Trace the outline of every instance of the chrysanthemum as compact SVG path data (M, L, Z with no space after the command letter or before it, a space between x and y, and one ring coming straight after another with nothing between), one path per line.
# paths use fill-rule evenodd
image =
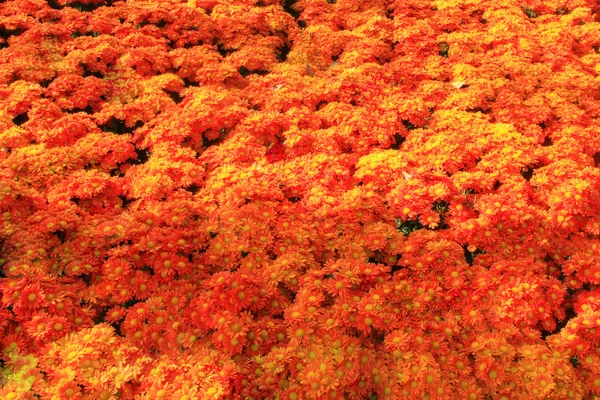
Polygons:
M51 336L53 329L50 322L45 314L39 314L31 317L25 324L26 331L28 335L37 340L42 341Z
M318 365L310 364L303 369L299 375L298 379L304 386L304 393L312 398L318 398L325 393L329 392L333 387L334 380L333 367L330 362L328 363L326 359L322 359Z
M126 311L127 310L122 307L118 306L115 306L108 310L106 314L105 321L111 323L115 323L119 321L125 317Z
M41 308L45 303L45 295L43 290L39 284L33 284L25 286L22 290L18 300L14 306L24 310L35 310Z
M491 357L479 357L475 363L474 369L475 375L477 378L491 388L495 388L503 384L505 380L505 364L495 360Z
M460 397L457 398L472 399L478 399L483 398L484 391L480 385L478 384L476 379L472 377L464 378L457 384L457 390L456 394Z
M116 280L121 278L125 276L129 273L131 267L129 263L125 260L121 258L112 258L105 262L102 268L103 273L106 278L112 280Z
M313 327L303 322L299 322L297 323L293 323L288 326L286 330L287 336L291 343L297 343L295 344L305 343L308 341L310 336L313 332Z

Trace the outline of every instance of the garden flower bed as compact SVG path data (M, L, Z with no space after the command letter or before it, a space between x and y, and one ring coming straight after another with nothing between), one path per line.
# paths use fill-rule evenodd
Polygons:
M600 392L600 7L595 0L456 1L448 0L126 0L6 0L0 10L0 399L242 399L246 400L397 399L594 399Z

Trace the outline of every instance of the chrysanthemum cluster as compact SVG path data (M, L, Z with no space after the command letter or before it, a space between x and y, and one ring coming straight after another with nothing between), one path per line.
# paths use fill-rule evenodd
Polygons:
M316 400L411 399L590 399L600 393L600 7L595 0L458 1L444 0L243 0L142 1L138 0L8 0L0 5L0 369L0 399L176 399Z

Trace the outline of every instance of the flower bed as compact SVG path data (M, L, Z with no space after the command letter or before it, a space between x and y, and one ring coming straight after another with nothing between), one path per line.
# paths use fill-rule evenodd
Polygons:
M376 0L225 1L9 0L0 5L0 280L0 399L310 399L591 399L600 394L600 16L600 8L595 0L460 1Z

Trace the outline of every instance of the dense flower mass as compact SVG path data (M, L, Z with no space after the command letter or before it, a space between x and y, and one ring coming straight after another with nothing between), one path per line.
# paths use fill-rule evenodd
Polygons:
M600 10L596 0L7 0L0 5L0 368L0 399L132 399L359 400L440 399L496 400L591 399L600 396Z

